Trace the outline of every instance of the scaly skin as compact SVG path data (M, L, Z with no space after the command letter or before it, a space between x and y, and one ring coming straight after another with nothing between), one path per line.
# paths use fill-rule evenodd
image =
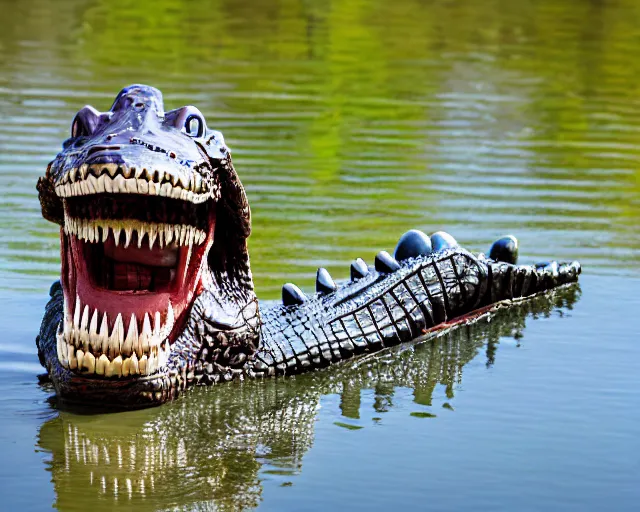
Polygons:
M579 263L551 264L536 267L496 261L464 251L450 236L432 238L436 249L402 240L396 251L400 262L385 254L378 255L377 269L361 267L350 282L337 288L328 274L319 278L318 293L309 299L291 284L282 292L286 304L260 312L253 288L246 242L250 232L250 209L221 133L208 130L200 113L192 106L164 113L160 91L146 86L132 86L120 92L110 112L102 114L86 106L73 122L72 136L37 184L44 217L61 225L62 279L52 287L37 343L40 358L63 401L131 408L156 405L172 399L189 386L237 379L300 373L422 337L425 333L468 321L499 304L535 294L578 279ZM139 283L169 270L141 264L134 247L135 241L151 245L146 253L150 259L173 259L171 289ZM116 260L110 275L103 267L89 269L97 249ZM494 258L515 262L509 248L491 253ZM161 234L177 229L173 242ZM98 328L103 310L105 330ZM126 235L124 248L117 244Z

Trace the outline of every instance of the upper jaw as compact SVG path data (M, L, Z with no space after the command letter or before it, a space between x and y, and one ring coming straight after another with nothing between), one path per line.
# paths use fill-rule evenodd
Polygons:
M107 193L120 194L137 194L173 198L199 204L211 199L216 200L219 196L219 187L211 180L206 179L197 171L185 171L167 166L152 166L132 165L125 162L119 163L108 162L104 163L82 164L76 167L72 167L63 172L55 186L55 192L58 197L65 198Z

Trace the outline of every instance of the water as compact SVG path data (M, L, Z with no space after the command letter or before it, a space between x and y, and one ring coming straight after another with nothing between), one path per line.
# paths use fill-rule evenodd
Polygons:
M6 510L216 509L339 510L408 508L508 510L638 508L640 467L639 307L640 131L638 5L633 1L447 2L292 2L83 1L1 0L0 67L0 323L0 489ZM406 229L447 230L471 250L486 250L494 238L511 231L521 240L521 260L579 259L585 269L578 286L468 330L459 330L422 345L302 377L197 390L169 406L131 413L90 416L57 411L48 400L51 390L37 386L38 365L34 342L49 285L59 272L58 230L40 216L34 184L68 135L71 118L84 103L106 110L121 87L138 81L162 88L167 108L196 104L212 126L225 134L253 210L252 265L259 298L277 300L282 282L291 280L310 290L318 266L326 266L336 278L347 278L349 260L391 248Z

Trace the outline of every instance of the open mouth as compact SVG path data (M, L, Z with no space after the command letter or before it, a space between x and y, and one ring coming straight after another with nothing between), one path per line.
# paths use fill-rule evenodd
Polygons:
M61 234L63 287L65 292L64 320L58 334L58 357L62 365L80 375L119 378L151 375L166 365L176 333L180 332L193 298L199 287L203 263L212 244L215 224L215 209L209 207L209 202L197 203L177 198L130 194L99 193L64 198L64 228Z

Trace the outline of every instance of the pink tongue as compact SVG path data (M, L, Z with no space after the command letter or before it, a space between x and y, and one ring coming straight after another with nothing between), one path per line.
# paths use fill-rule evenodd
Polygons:
M174 267L177 265L178 253L178 248L170 248L160 249L158 248L150 249L144 245L140 248L137 247L137 241L132 240L129 246L125 249L122 245L116 246L111 236L104 242L104 252L106 256L122 263L137 263L157 267Z

